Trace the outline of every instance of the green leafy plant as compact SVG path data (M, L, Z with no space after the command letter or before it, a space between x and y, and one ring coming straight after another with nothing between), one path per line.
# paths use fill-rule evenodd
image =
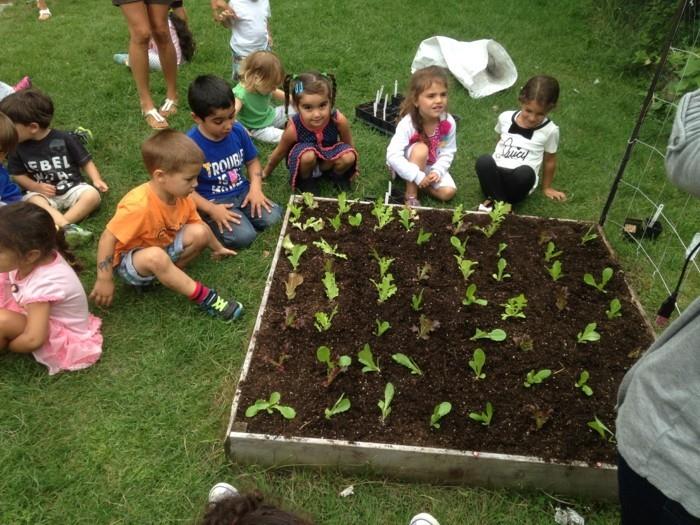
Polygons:
M342 224L342 217L339 212L337 215L330 219L329 220L330 225L332 226L333 230L337 232L340 228Z
M454 226L458 225L462 222L465 215L462 204L459 204L453 211L451 222Z
M402 353L397 353L392 355L392 359L399 364L409 369L412 375L422 375L422 371L412 358Z
M474 266L478 265L478 262L467 259L464 259L460 256L455 256L457 260L458 266L462 274L465 281L469 279L469 278L475 271Z
M581 238L580 241L580 245L583 246L589 242L597 238L598 236L597 234L593 232L595 227L594 225L591 225Z
M301 216L302 211L301 207L294 204L291 204L289 207L290 212L291 222L298 222Z
M582 343L595 342L600 340L600 334L596 330L598 324L594 322L586 325L583 331L577 334L577 339L578 343Z
M485 426L489 426L491 422L494 410L492 404L487 401L484 412L470 412L468 417L474 420L479 422Z
M287 257L289 261L292 266L292 270L295 271L297 270L299 264L299 260L302 254L307 250L307 246L302 244L297 245L293 245L291 248L291 253Z
M363 348L357 355L358 361L365 366L361 369L363 373L372 372L380 372L380 369L375 361L369 344L365 344Z
M488 301L484 299L476 297L476 292L477 288L476 284L472 283L467 288L465 293L465 297L462 301L462 305L468 306L472 304L476 304L482 306L486 306L488 303Z
M536 430L540 430L549 419L553 412L553 408L540 408L536 405L527 405L526 408L528 412L530 412L531 416L535 423Z
M525 380L524 385L527 389L536 384L541 384L543 381L551 376L552 372L550 369L542 369L536 372L534 369L528 372Z
M330 348L326 346L319 346L316 353L317 360L321 363L325 364L327 368L327 378L325 384L328 387L340 373L344 372L348 369L352 362L351 358L346 355L342 355L337 358L333 358L332 353Z
M417 294L413 294L411 300L411 308L415 311L419 311L422 309L423 299L423 295L424 289L421 289L419 293Z
M296 416L296 412L292 407L278 404L281 399L280 392L272 392L268 400L260 399L246 409L245 416L249 418L256 416L260 411L265 411L269 414L272 414L274 410L278 411L285 419L292 419Z
M546 267L547 270L551 277L553 281L557 281L565 275L562 272L562 265L559 260L555 260L551 267Z
M337 314L338 308L339 307L335 306L329 315L323 311L315 312L314 317L315 320L314 325L316 329L320 332L326 331L330 329L333 317Z
M504 312L501 316L502 320L505 320L512 317L525 318L526 316L523 310L527 305L527 300L523 293L509 299L508 299L506 303L499 305L504 307Z
M331 408L326 408L324 411L326 420L330 420L334 416L340 413L346 412L350 409L351 405L350 401L343 393Z
M618 317L621 317L622 313L621 312L621 303L618 298L613 298L610 303L609 309L605 312L607 317L611 320Z
M303 328L306 324L306 321L302 318L298 318L298 313L296 307L288 306L284 308L285 313L284 328L299 329Z
M424 340L428 340L432 332L436 330L440 326L440 322L436 320L432 320L423 314L421 314L419 320L419 325L410 327L412 330L417 333L417 337Z
M549 262L558 257L564 252L562 251L556 251L556 247L553 242L549 241L546 248L544 256L544 261Z
M511 277L510 273L504 273L505 269L507 265L507 261L503 258L499 258L497 265L497 273L492 274L492 276L496 281L501 282L505 278Z
M381 200L377 200L374 204L374 206L371 212L377 219L377 224L373 230L382 229L394 219L393 214L393 207L383 204Z
M351 226L356 227L358 227L362 222L362 214L358 212L353 215L349 215L348 218L348 222Z
M387 321L381 321L377 318L375 321L377 327L374 333L377 337L381 337L391 326L389 322Z
M288 275L287 281L285 281L285 287L287 299L290 300L294 299L296 294L296 288L303 283L304 279L302 275L295 272L290 272Z
M432 269L431 265L428 263L424 263L422 266L418 267L417 272L417 280L419 281L428 280L429 278L430 273Z
M601 281L598 283L595 279L592 274L588 273L584 274L583 281L588 285L595 288L599 291L603 293L608 293L605 289L606 284L609 282L613 275L613 270L610 266L603 269L601 276Z
M416 243L420 246L428 242L432 235L432 234L433 233L424 231L423 228L420 228L417 238Z
M339 290L337 286L335 275L332 271L326 271L322 280L325 289L325 293L328 299L332 301L339 296Z
M615 438L614 434L598 417L594 415L594 420L587 422L587 426L588 426L599 434L602 439L610 442L614 442Z
M414 225L413 218L416 212L409 207L405 206L398 211L399 221L406 231L410 231Z
M347 260L347 255L342 253L338 252L337 245L331 246L325 239L321 238L320 241L313 241L314 246L318 247L324 254L332 256L338 258Z
M463 257L466 251L468 238L467 236L463 242L456 236L450 236L450 242L457 252L460 257Z
M371 279L370 280L375 286L377 290L378 294L378 303L383 303L396 293L397 289L396 285L393 282L393 275L390 273L386 273L382 278L380 282L377 282Z
M378 402L378 406L381 412L381 421L383 425L391 412L391 404L393 400L394 394L394 386L390 382L386 384L384 392L384 399Z
M555 293L555 307L560 311L566 310L568 303L569 292L568 287L564 286L557 289Z
M526 333L521 335L513 337L513 341L516 345L518 349L525 352L532 351L534 347L534 342L532 338L529 334Z
M489 339L493 341L498 342L502 341L506 339L507 335L505 331L501 329L494 329L490 332L486 332L476 327L475 334L469 340L474 341L480 339Z
M492 211L488 214L490 218L490 223L484 227L476 227L476 229L480 231L488 238L492 237L500 227L506 217L511 210L511 205L508 203L498 201L494 203Z
M496 253L496 257L501 257L501 255L503 252L507 247L508 246L507 243L501 242L500 244L499 242L499 247Z
M593 392L592 388L587 384L589 377L589 371L583 370L580 375L576 383L575 382L575 387L580 389L586 396L592 396Z
M442 402L436 405L430 419L430 426L433 428L439 429L441 425L440 425L439 421L451 412L452 408L451 403L447 402Z
M338 211L338 215L342 215L348 213L350 210L350 206L347 202L347 196L345 192L340 192L337 197Z
M302 198L304 203L307 208L312 209L316 208L318 207L318 203L315 199L313 193L308 192L304 192L303 194L302 192Z
M390 266L395 259L387 257L382 257L373 249L373 256L378 264L380 273L380 277L383 277L387 272Z
M485 352L480 348L476 348L473 354L473 357L468 363L470 367L475 373L475 379L484 379L486 376L486 374L482 372L483 367L486 361L486 357Z
M324 226L324 222L322 218L310 217L302 224L297 222L293 223L293 226L303 231L310 229L316 232L318 232L322 230Z

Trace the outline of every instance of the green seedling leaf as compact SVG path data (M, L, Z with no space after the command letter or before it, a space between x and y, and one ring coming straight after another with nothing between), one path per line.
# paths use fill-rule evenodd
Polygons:
M393 207L383 204L381 200L377 200L371 212L377 219L377 224L374 228L374 230L382 229L394 219L393 215Z
M339 296L339 289L338 289L334 272L326 271L322 280L325 289L325 293L328 299L332 301Z
M385 257L381 257L374 249L372 254L378 264L380 273L380 277L383 277L388 271L391 265L394 260L393 258Z
M411 330L417 333L417 337L424 340L428 340L431 333L441 326L439 321L433 321L423 314L421 314L419 321L419 326L412 326Z
M436 405L430 419L430 426L434 428L439 429L441 425L440 425L439 421L451 412L452 408L451 403L447 402L442 402Z
M460 204L453 210L451 221L453 225L457 225L457 224L461 223L465 215L465 213L463 210L463 206L464 205Z
M307 245L293 245L291 248L291 254L287 257L289 261L292 266L292 270L295 271L297 270L299 264L299 260L301 256L307 249Z
M265 411L269 414L272 414L274 410L278 411L285 419L293 419L296 415L296 411L291 407L278 404L281 398L279 392L272 392L268 400L260 399L246 409L245 415L250 418L256 416L260 411Z
M510 298L506 303L499 305L504 307L504 312L501 316L502 320L505 320L512 317L523 318L527 317L523 311L527 304L527 300L523 294L518 294L520 295Z
M356 227L358 227L362 222L362 216L359 212L354 215L349 215L348 218L348 222L351 226Z
M348 213L350 210L350 206L347 202L347 196L345 192L341 192L337 197L338 207L338 215L342 215Z
M383 425L391 412L391 405L394 395L394 387L392 383L387 383L385 387L384 395L384 399L378 402L378 406L381 412L381 421Z
M352 362L351 358L346 355L342 355L335 359L334 359L330 348L326 346L319 346L316 353L317 361L326 365L327 369L327 378L324 386L329 386L337 376L340 373L346 371Z
M547 263L560 256L564 251L556 251L556 247L553 242L549 241L546 248L544 256L544 261Z
M488 214L490 218L490 224L485 227L476 227L476 229L480 231L488 238L492 237L499 228L506 217L511 210L511 204L498 201L494 203L492 211Z
M562 265L559 260L555 260L551 267L546 267L547 270L551 277L554 282L558 281L564 275L562 272Z
M474 266L478 265L478 262L462 258L460 255L455 256L460 270L462 274L465 281L467 281L471 275L475 272Z
M497 273L491 275L496 281L501 282L505 278L511 277L510 273L503 273L507 265L507 261L503 258L499 258L497 265Z
M582 343L595 342L600 340L600 334L596 331L597 323L593 322L595 323L590 323L585 327L583 331L577 334L577 342Z
M578 380L575 384L576 388L579 388L585 395L589 397L593 395L593 391L591 387L587 384L589 377L589 371L583 370L580 375Z
M293 226L303 231L310 229L316 232L318 232L322 230L324 226L324 222L322 218L310 217L302 224L297 222L292 224Z
M420 228L417 238L416 243L420 246L428 242L429 239L431 238L432 234L431 232L427 232Z
M397 289L396 285L393 282L393 276L390 272L384 275L379 283L371 279L370 280L375 286L377 290L379 297L377 303L383 303L396 293Z
M293 204L289 206L291 221L293 223L297 223L299 220L302 212L302 208L301 207L294 204Z
M377 318L375 321L377 327L375 331L375 335L380 338L391 326L389 322L387 321L381 321Z
M450 236L450 242L457 252L460 257L463 257L466 251L467 241L468 241L468 237L462 242L459 238L455 236Z
M339 307L335 306L330 314L325 314L327 313L321 311L314 313L315 322L314 325L316 329L320 332L326 331L330 328L333 317L337 314L338 308Z
M489 332L483 331L476 327L475 334L469 340L474 341L480 339L489 339L493 341L498 342L502 341L506 339L506 332L501 329L495 329Z
M611 442L614 442L615 437L613 432L596 416L594 414L594 420L587 422L587 425L598 433L603 440Z
M416 212L410 208L406 206L398 211L399 218L400 224L404 227L406 231L410 231L414 225L413 220L412 220Z
M481 306L485 306L489 303L487 300L476 297L476 291L477 289L476 284L472 283L467 288L465 293L465 297L462 302L463 305L468 306L472 304L476 304Z
M583 281L590 286L595 288L601 292L606 293L605 287L612 277L614 272L612 268L607 267L602 271L600 284L596 281L592 274L588 273L584 274Z
M392 355L392 359L399 364L406 367L410 370L412 375L422 375L422 370L418 366L413 359L402 353L397 353Z
M599 236L595 233L593 233L595 226L591 225L584 235L581 238L580 245L584 245L593 240L597 238Z
M350 409L351 405L350 400L344 397L344 394L342 394L335 403L330 409L326 408L324 412L325 414L325 418L329 420L334 416L340 413L346 412Z
M358 353L357 357L359 362L365 366L361 369L363 373L372 372L380 372L380 369L375 361L372 353L369 344L365 344L362 350Z
M502 253L507 247L508 246L507 243L505 243L501 242L500 244L499 242L499 247L496 253L496 257L498 257L500 258Z
M475 379L484 379L487 375L481 371L486 361L486 357L485 352L480 348L476 348L473 354L473 358L468 362L470 367L475 373Z
M413 294L411 300L411 307L414 311L418 312L422 309L423 299L423 295L424 289L421 289L419 293L417 294Z
M291 271L288 275L288 279L285 283L286 295L288 300L294 299L296 294L296 288L303 283L304 279L302 275Z
M618 317L621 317L621 303L618 298L613 298L610 303L609 309L605 312L607 317L611 320Z
M306 207L310 209L313 209L318 207L318 203L315 199L313 194L309 192L303 192L302 195L303 201Z
M337 251L337 245L331 246L325 239L321 238L320 241L313 241L314 246L318 247L324 254L347 260L347 255Z
M342 217L340 213L337 214L337 215L330 219L329 220L330 225L332 226L333 230L337 232L340 228L342 224Z
M293 243L289 234L288 234L283 238L282 247L287 255L288 254L291 253L293 248L294 248L295 244Z
M491 422L493 414L493 407L491 403L487 401L485 411L481 412L471 412L468 417L476 421L480 422L483 426L489 426Z
M527 373L526 380L525 378L524 386L528 388L536 384L541 384L543 381L551 376L552 372L550 369L542 369L536 372L534 369Z

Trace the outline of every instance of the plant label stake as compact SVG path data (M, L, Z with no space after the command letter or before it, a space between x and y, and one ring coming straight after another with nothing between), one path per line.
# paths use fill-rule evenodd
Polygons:
M624 238L631 240L630 238L641 239L645 238L654 239L659 236L662 230L662 223L658 220L664 208L664 204L660 204L652 217L642 220L630 218L626 218L623 227Z
M388 99L388 94L386 94L384 99L383 112L383 120L386 121L386 114Z
M395 98L397 96L398 88L398 82L399 81L395 80L394 85L394 92L393 94Z

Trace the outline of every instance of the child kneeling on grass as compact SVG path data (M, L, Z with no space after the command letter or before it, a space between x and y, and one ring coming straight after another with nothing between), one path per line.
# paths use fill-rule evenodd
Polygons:
M197 176L204 161L203 153L194 142L181 132L165 130L152 136L144 142L141 149L145 166L151 177L150 181L133 189L123 197L100 239L97 254L97 279L90 296L97 305L109 306L113 300L114 290L113 274L115 273L130 285L143 289L158 279L163 285L186 296L208 314L227 320L238 319L244 310L240 302L223 298L215 291L194 280L184 272L183 268L208 246L213 251L212 256L216 259L236 254L220 244L198 214L191 195L197 183Z

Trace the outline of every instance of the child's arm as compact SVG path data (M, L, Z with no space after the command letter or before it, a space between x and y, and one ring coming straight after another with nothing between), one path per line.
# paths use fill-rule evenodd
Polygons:
M211 258L218 260L228 256L233 256L237 254L237 252L228 248L224 247L216 237L211 229L209 227L210 237L208 246L212 252Z
M343 142L353 147L354 147L350 126L348 120L342 113L338 112L336 115L336 123L338 128L340 139Z
M426 177L426 175L417 164L410 162L405 155L405 151L409 144L410 138L414 131L413 126L409 117L404 117L397 126L396 131L387 148L386 161L389 166L398 176L407 181L420 185Z
M284 103L285 99L285 95L283 90L281 89L275 89L271 94L273 99L278 102L283 103Z
M86 163L82 168L91 180L94 187L103 193L108 191L109 187L102 178L94 162L91 160Z
M191 194L196 206L198 210L206 214L215 221L221 233L226 229L232 231L231 223L236 224L240 224L240 215L230 210L233 204L217 204L206 199L195 191Z
M212 15L215 21L219 22L225 25L229 20L235 20L237 17L234 11L229 7L228 3L224 0L211 0Z
M284 131L278 144L268 158L267 163L263 170L262 177L265 178L269 176L274 170L280 161L287 156L289 152L296 142L296 133L292 125L288 124Z
M251 208L251 213L253 217L257 216L262 218L262 211L263 207L269 213L271 209L272 202L265 196L262 190L262 167L257 157L248 162L246 165L250 182L250 188L246 196L241 205L242 208L250 204Z
M554 178L556 167L556 153L549 153L545 152L543 159L543 173L542 188L545 196L551 199L559 201L566 201L566 194L551 187Z
M14 181L26 191L29 191L39 193L48 197L53 197L56 193L56 187L50 184L37 182L28 175L23 174L21 175L13 175Z
M97 278L94 286L89 296L98 306L110 306L114 295L113 268L114 252L117 240L113 233L106 228L101 236L98 244L97 257Z
M234 105L235 107L235 114L238 115L244 105L242 99L236 96Z
M9 342L8 349L13 352L22 353L30 353L40 348L47 340L49 333L50 302L35 302L26 305L25 307L27 314L26 324L23 332Z

